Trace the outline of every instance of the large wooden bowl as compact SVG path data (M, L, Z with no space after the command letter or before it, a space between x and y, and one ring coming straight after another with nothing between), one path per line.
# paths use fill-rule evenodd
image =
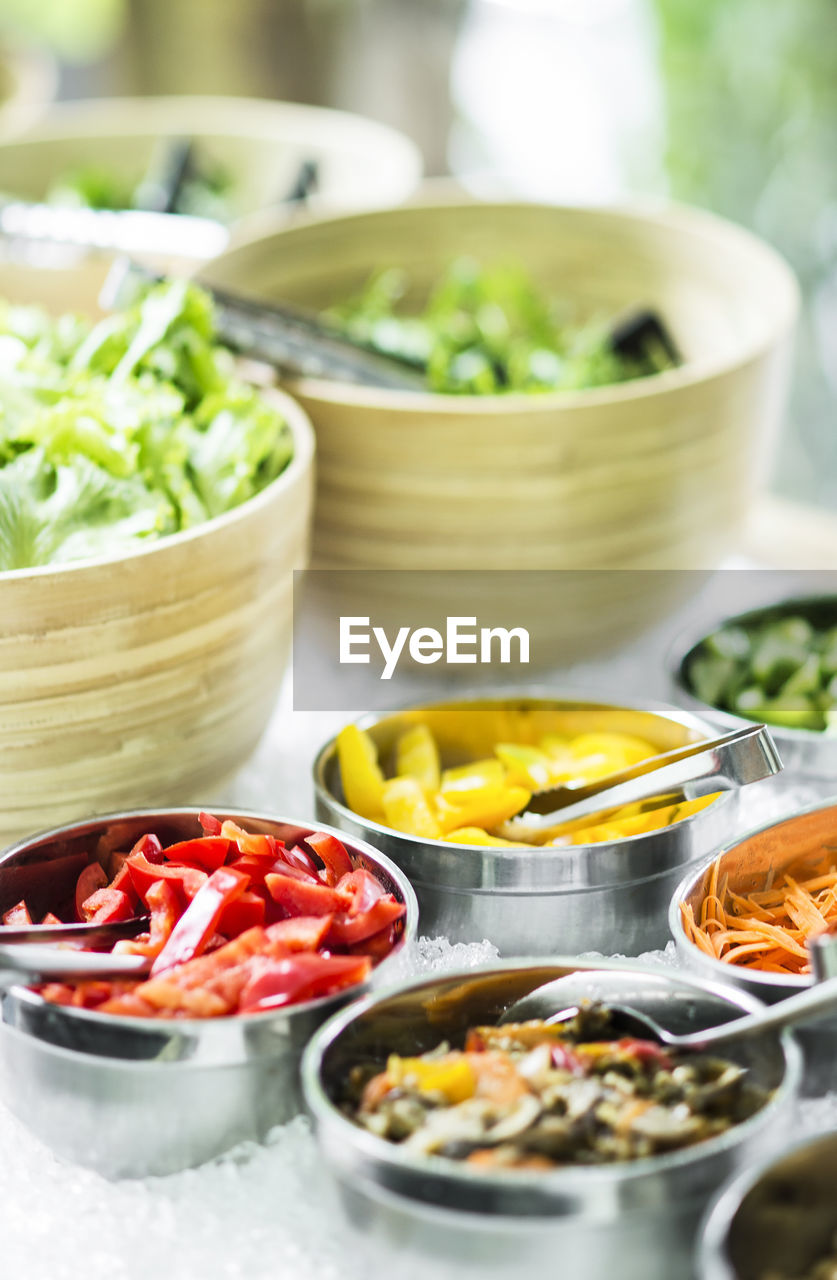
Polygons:
M254 748L270 716L289 652L292 610L292 571L306 564L313 495L314 437L306 414L289 396L270 390L294 432L295 454L288 468L255 498L219 518L115 558L0 573L0 844L66 821L119 808L206 801L213 787L234 772ZM77 309L89 309L97 277L88 269L52 274L0 268L0 294L65 308L75 298Z
M293 185L303 159L317 160L320 179L310 207L321 212L386 206L404 200L413 190L421 177L422 161L417 148L406 136L378 122L347 113L306 105L245 98L183 96L62 102L23 135L0 146L0 170L3 190L39 201L60 177L91 166L136 183L142 178L160 138L193 138L199 153L231 175L233 186L229 202L236 220L255 216L259 211L274 206Z
M326 220L249 240L206 266L204 278L232 289L318 308L346 297L377 267L401 264L423 290L459 254L486 261L519 260L547 292L577 303L580 316L649 303L664 315L687 359L684 367L655 377L587 392L476 398L397 393L305 379L287 384L312 417L317 435L318 482L313 561L319 566L389 568L492 568L713 567L729 544L768 471L786 397L798 289L786 263L752 235L707 213L676 207L653 211L616 211L517 204L478 204L459 200Z
M55 96L58 80L57 66L53 57L45 51L4 45L0 50L0 137L10 137L31 127L44 115Z

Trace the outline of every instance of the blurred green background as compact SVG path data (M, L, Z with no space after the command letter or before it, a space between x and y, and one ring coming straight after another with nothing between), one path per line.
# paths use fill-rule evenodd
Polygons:
M60 97L169 92L237 93L300 100L362 112L404 129L422 146L429 174L454 173L474 191L516 193L562 201L605 201L634 196L671 195L715 210L755 229L788 257L802 280L805 302L791 415L774 474L777 491L831 507L837 500L837 7L829 0L0 0L0 28L11 38L48 46L60 59Z

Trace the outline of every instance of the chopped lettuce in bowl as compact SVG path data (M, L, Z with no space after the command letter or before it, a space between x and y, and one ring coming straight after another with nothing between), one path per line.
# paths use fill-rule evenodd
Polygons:
M189 529L242 504L276 478L292 460L293 436L281 413L236 374L234 356L215 342L211 298L195 286L180 279L153 286L136 306L93 323L68 314L55 320L37 309L0 303L0 572L116 554L147 540Z

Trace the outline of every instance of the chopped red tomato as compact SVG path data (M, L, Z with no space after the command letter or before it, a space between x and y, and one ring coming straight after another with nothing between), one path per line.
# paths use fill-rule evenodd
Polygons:
M22 900L3 914L2 921L3 925L8 926L15 926L19 927L31 925L33 922L25 900Z
M385 894L385 890L378 879L367 870L363 868L359 868L341 877L336 887L338 891L350 897L349 913L352 917L366 912Z
M296 878L290 875L269 873L265 878L265 884L272 898L284 908L289 915L303 915L314 916L328 914L345 910L347 903L346 897L325 885Z
M399 920L407 912L404 904L397 902L391 893L379 898L369 910L354 916L345 913L335 916L327 938L328 945L342 947L353 946L378 933L383 929Z
M97 861L89 864L83 869L78 878L75 891L75 907L77 919L82 922L87 919L84 910L84 903L95 891L106 886L108 882L106 873Z
M333 956L301 952L293 956L278 960L265 960L241 992L238 1005L242 1013L278 1008L302 1000L314 999L363 981L370 971L371 961L365 957Z
M208 872L212 872L224 865L228 855L234 847L234 841L218 836L209 836L180 842L169 847L164 851L167 863L181 863L199 868Z
M130 896L118 889L107 887L96 890L83 904L83 912L85 917L89 922L99 924L111 923L129 919L134 916L134 906Z
M150 887L160 879L165 879L177 890L184 903L192 900L208 878L206 872L193 867L168 864L155 865L147 861L144 855L132 853L127 863L134 888L141 899L147 905L147 894Z
M46 1000L125 1016L149 1018L213 1017L272 1009L330 994L364 981L373 965L389 953L399 935L404 909L367 868L355 868L342 842L322 831L307 838L313 852L296 845L289 848L274 836L244 831L235 823L200 814L201 835L164 848L152 832L140 838L126 855L111 841L100 849L107 856L108 876L96 860L80 868L77 860L53 905L66 920L75 915L105 924L149 911L148 932L114 943L114 952L144 955L153 960L149 978L43 984L40 990ZM4 923L28 919L25 900L5 914ZM51 912L44 920L61 923Z
M263 925L265 921L266 905L264 897L249 890L242 893L240 897L228 903L218 920L217 931L227 938L233 938L256 925Z

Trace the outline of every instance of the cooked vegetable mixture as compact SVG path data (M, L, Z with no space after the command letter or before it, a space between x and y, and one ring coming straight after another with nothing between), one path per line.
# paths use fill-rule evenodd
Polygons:
M216 345L210 296L182 279L153 286L136 306L93 323L70 314L54 320L38 309L0 303L0 571L116 554L142 542L195 526L243 503L282 473L293 453L292 434L280 414L256 389L236 378L232 354Z
M673 360L661 344L649 338L630 356L615 349L608 324L601 318L578 324L553 300L544 295L520 265L483 265L465 258L455 261L432 290L420 312L409 306L409 280L405 272L392 268L373 274L357 296L327 311L324 316L354 338L384 352L404 357L427 371L428 389L445 394L487 394L581 389L602 386L642 377L673 367Z
M343 792L349 807L362 816L408 834L462 844L514 847L513 843L492 834L494 828L522 810L534 792L554 785L586 783L619 771L659 753L651 742L618 732L588 732L570 738L555 734L542 737L537 746L513 742L497 742L490 757L450 768L442 768L439 748L428 726L419 724L399 737L394 751L394 775L387 780L378 762L376 745L368 734L353 724L342 729L337 742ZM599 824L577 827L544 842L550 845L585 844L646 833L677 822L713 802L715 795L654 808L654 800L624 806Z
M697 696L708 703L747 718L787 728L837 731L837 625L819 627L803 616L794 614L743 625L728 625L706 637L688 664L687 679Z
M163 847L155 834L144 835L129 852L104 850L80 871L72 900L57 906L41 923L84 921L105 924L150 914L149 931L114 944L113 953L146 955L152 962L148 979L49 982L38 989L48 1002L122 1015L163 1018L204 1018L272 1010L336 992L364 981L375 964L389 953L402 931L405 908L366 868L355 868L344 846L331 834L316 832L292 849L271 835L249 834L233 823L202 814L203 836ZM33 923L25 900L3 914L3 926Z
M835 1240L832 1251L829 1256L818 1261L802 1273L795 1272L792 1275L784 1270L771 1269L762 1276L761 1280L837 1280L837 1240Z
M762 971L784 974L808 974L810 969L807 941L837 924L837 850L825 849L804 856L777 873L766 874L764 890L738 894L720 874L720 858L713 864L706 894L697 914L686 902L680 904L685 934L705 953L726 963Z
M769 1098L766 1091L751 1084L743 1066L704 1054L668 1053L657 1043L632 1039L613 1040L608 1010L593 1004L570 1022L552 1026L540 1021L470 1029L461 1052L445 1043L415 1059L390 1055L385 1071L370 1076L364 1068L355 1068L350 1114L369 1131L419 1155L439 1155L485 1169L549 1169L566 1164L595 1165L638 1159L693 1145L723 1132L758 1111Z

